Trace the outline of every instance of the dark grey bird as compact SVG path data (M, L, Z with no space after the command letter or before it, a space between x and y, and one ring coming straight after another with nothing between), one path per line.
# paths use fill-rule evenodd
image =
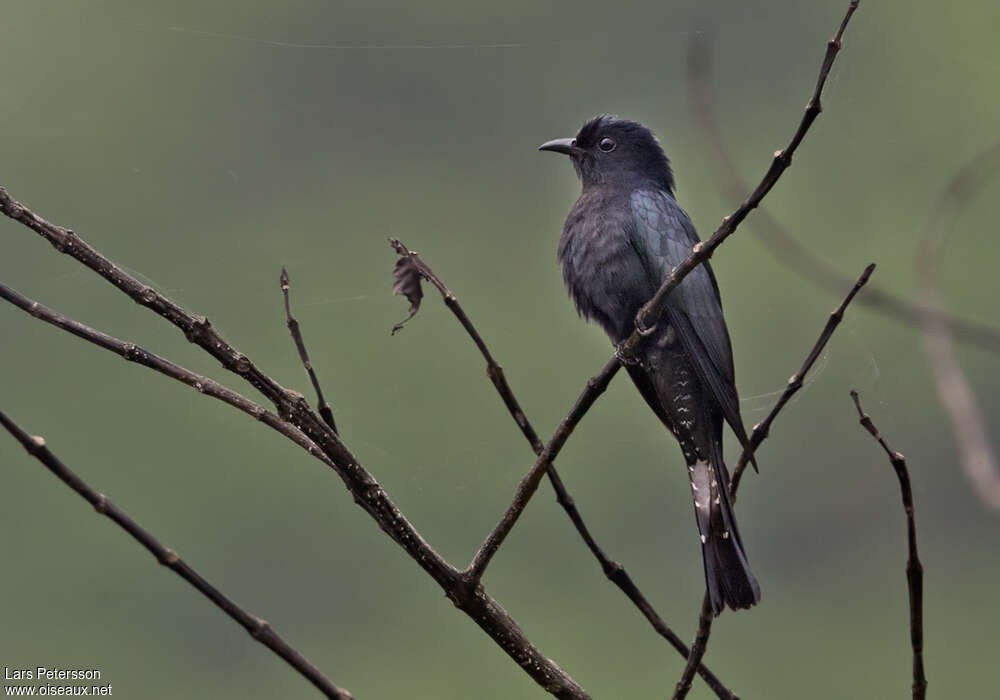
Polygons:
M651 298L675 265L683 262L699 239L691 220L675 201L673 176L669 162L653 133L638 123L601 115L583 125L576 137L548 141L539 149L568 155L582 183L582 193L568 215L558 249L564 281L580 315L600 323L616 346L632 334L638 309ZM748 565L728 493L729 475L723 459L723 420L727 421L742 445L749 443L739 410L731 345L723 314L718 286L712 268L706 263L693 270L667 298L666 311L644 339L636 362L625 366L643 398L679 442L687 466L702 550L706 583L715 616L727 605L733 609L749 608L761 600L759 586Z

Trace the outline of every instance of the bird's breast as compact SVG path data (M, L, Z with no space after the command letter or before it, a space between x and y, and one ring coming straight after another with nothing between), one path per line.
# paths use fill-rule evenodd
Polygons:
M559 256L567 289L580 314L587 318L598 322L616 343L631 334L635 315L640 307L652 294L643 266L631 242L628 230L631 225L631 212L626 201L613 197L589 195L585 193L576 203L568 216L559 246Z

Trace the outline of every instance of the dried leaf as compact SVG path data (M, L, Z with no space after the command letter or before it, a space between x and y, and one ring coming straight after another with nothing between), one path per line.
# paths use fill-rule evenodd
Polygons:
M404 295L410 303L409 314L407 318L393 326L391 334L395 335L407 322L415 316L419 309L423 294L421 284L421 274L417 266L409 255L404 255L396 261L393 274L394 279L392 290L394 295Z

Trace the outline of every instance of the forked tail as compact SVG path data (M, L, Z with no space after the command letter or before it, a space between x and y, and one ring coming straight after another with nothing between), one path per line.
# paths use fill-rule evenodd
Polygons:
M710 597L713 613L718 616L726 605L735 610L751 607L760 601L760 588L749 567L739 534L728 493L728 476L724 464L718 472L724 481L720 484L713 469L704 460L688 466L695 505L695 513L701 540L707 589Z

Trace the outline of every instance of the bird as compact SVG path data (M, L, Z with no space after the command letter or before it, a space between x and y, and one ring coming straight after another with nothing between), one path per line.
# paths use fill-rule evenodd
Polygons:
M569 213L557 249L566 288L580 316L600 324L617 349L635 331L637 314L675 267L685 259L700 240L688 215L675 200L675 184L670 162L652 131L639 123L601 114L585 123L574 138L559 138L540 145L539 150L568 155L583 187ZM750 608L760 601L760 586L751 571L736 523L729 492L730 477L723 459L723 421L727 421L742 446L750 444L739 410L731 343L722 308L719 289L712 267L706 262L692 270L667 298L664 314L652 326L642 329L643 340L632 360L618 354L642 397L679 443L688 472L704 566L706 586L713 614L717 617L726 606L734 610Z

